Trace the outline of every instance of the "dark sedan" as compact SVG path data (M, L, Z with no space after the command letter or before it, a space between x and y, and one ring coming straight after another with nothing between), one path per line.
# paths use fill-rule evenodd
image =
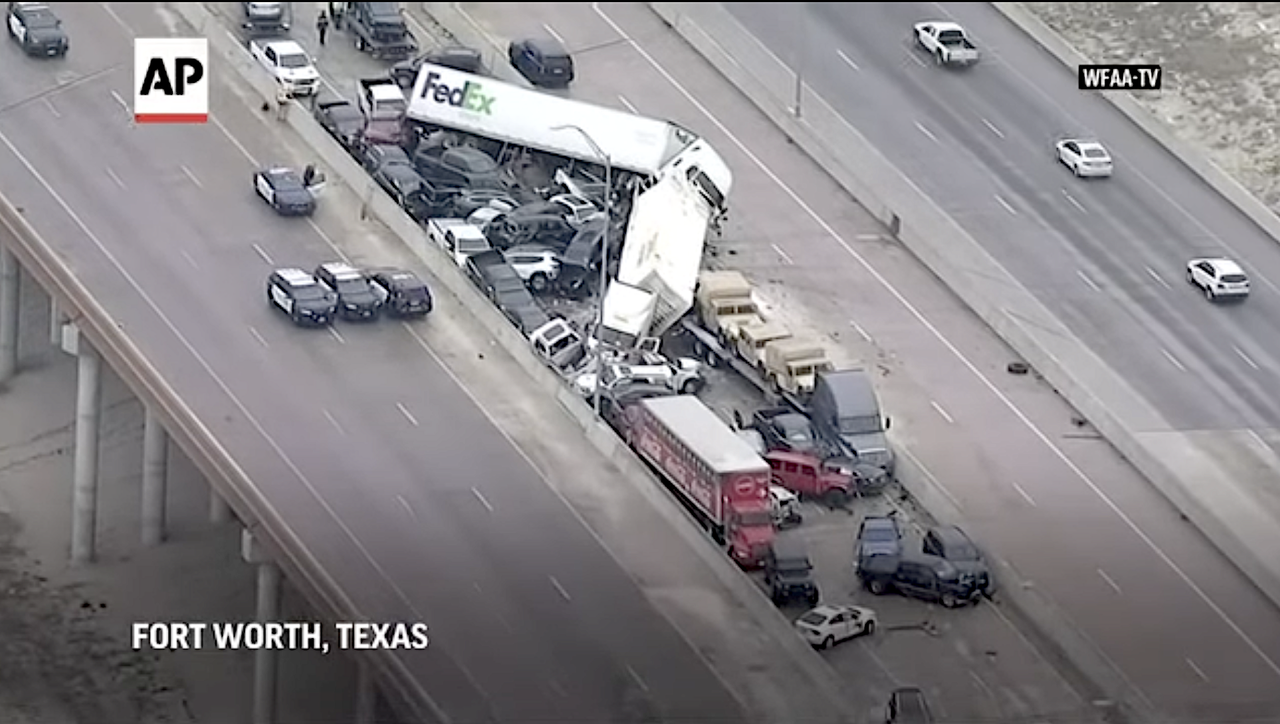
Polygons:
M347 149L354 149L360 141L365 125L365 119L359 108L344 99L317 103L313 112L315 119L331 136Z

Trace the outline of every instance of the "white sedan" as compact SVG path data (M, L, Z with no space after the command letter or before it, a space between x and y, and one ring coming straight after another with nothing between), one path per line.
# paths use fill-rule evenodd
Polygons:
M1101 144L1094 141L1089 141L1074 139L1065 139L1056 143L1056 154L1059 161L1073 171L1075 176L1084 178L1093 177L1111 177L1113 170L1113 161L1109 154Z
M847 605L821 605L800 616L795 622L796 628L811 645L820 648L829 648L836 643L862 635L871 635L876 628L877 618L873 610L862 607Z
M1189 283L1200 288L1208 300L1215 301L1220 298L1230 298L1243 299L1249 295L1250 287L1247 276L1242 268L1234 261L1223 258L1198 258L1188 261L1186 278Z

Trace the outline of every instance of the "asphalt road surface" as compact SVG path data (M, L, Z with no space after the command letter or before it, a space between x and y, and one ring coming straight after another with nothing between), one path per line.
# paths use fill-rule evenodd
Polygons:
M655 716L671 720L738 721L744 718L739 706L691 647L649 605L630 579L420 343L418 335L397 324L341 325L332 331L299 331L264 303L264 280L271 263L309 266L337 255L318 225L276 218L250 191L251 155L269 159L261 119L237 103L218 104L227 88L214 88L217 123L193 127L134 127L131 121L131 36L166 35L165 21L148 5L60 5L76 46L67 61L29 62L7 43L0 86L1 193L16 203L255 481L264 495L365 615L375 620L425 620L434 634L430 649L401 656L423 687L454 721L623 721ZM40 96L76 73L83 81Z
M786 5L730 4L731 12L785 64L800 71L811 85L1115 368L1182 430L1275 428L1280 410L1276 373L1280 368L1276 280L1280 278L1280 247L1103 101L1075 90L1072 76L983 4L882 3ZM1274 610L1195 535L1174 526L1148 531L1154 545L1130 535L1124 541L1090 525L1071 548L1044 552L1049 557L1075 554L1063 562L1082 582L1105 574L1111 595L1088 583L1090 602L1080 595L1067 606L1138 686L1161 707L1185 715L1224 715L1275 706L1280 654L1280 623ZM1219 254L1238 258L1253 275L1255 294L1245 305L1213 306L1182 280L1186 258ZM912 23L931 18L959 20L985 52L983 63L963 73L937 68L909 42ZM1053 142L1064 135L1102 139L1117 160L1116 177L1095 183L1077 180L1053 158ZM1137 490L1111 490L1112 499L1137 520L1139 508L1125 503L1151 497ZM1063 492L1060 513L1072 522L1075 507Z
M977 534L1011 569L1049 595L1150 701L1184 719L1274 711L1280 621L1274 608L1134 471L1097 437L1071 428L1068 409L1033 381L1007 379L1000 370L1012 355L902 249L878 239L877 229L812 165L801 162L782 137L642 5L524 4L468 4L467 10L501 45L502 40L539 31L561 36L578 55L578 77L571 95L651 116L670 117L706 135L736 171L730 226L718 263L748 271L787 318L804 320L839 340L847 363L851 359L874 365L890 413L895 439L960 506ZM867 102L868 92L896 92L889 79L865 92L853 86L859 72L833 52L839 41L822 35L806 38L803 47L833 49L810 63L828 77L844 72L856 75L841 86L847 104L896 135L910 129L922 142L934 143L911 125ZM797 24L795 5L736 6L767 44ZM1168 297L1201 312L1233 314L1249 306L1217 309L1180 284L1182 254L1165 260ZM901 53L876 73L936 71L931 65L918 66L904 40L907 30L865 30ZM1025 149L1010 151L1011 163L1059 172L1052 161L1052 132L1031 156ZM1075 287L1043 281L1036 288L1086 299L1095 292L1074 274ZM917 162L936 161L957 144L942 142L904 152ZM965 211L964 200L942 202L966 224L988 220L982 205ZM1080 204L1086 194L1106 191L1102 184L1088 185L1079 194L1068 172L1050 189L1068 188ZM895 11L870 5L849 6L862 20ZM961 194L999 175L980 170L961 185ZM1027 223L1031 209L1009 215L991 195L985 198L1014 223ZM810 23L828 34L836 22L821 20ZM1022 241L1053 233L1038 225ZM1009 203L1022 203L1012 191L1001 190ZM946 178L969 171L948 165ZM1119 148L1122 175L1130 163ZM818 76L807 81L826 93Z

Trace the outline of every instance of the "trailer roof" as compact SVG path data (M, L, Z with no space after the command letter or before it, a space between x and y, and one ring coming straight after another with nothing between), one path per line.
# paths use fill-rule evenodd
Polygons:
M698 281L704 250L708 219L706 206L688 183L678 175L670 175L637 196L634 202L616 277L626 284L644 287L646 278L657 276L684 302L691 304Z
M720 418L696 397L688 395L644 399L642 403L665 427L679 437L689 449L711 468L719 473L727 473L768 469L768 464Z
M597 144L615 168L654 176L670 159L698 140L697 135L676 124L528 89L486 77L423 62L409 101L409 117L422 122L467 132L583 161L602 163L591 143ZM568 126L580 127L589 139ZM429 77L434 87L426 88ZM443 101L437 94L448 94Z

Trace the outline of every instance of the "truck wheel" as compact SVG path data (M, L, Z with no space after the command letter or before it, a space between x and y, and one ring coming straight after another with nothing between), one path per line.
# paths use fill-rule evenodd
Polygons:
M956 608L958 605L958 601L954 595L950 593L944 593L941 598L941 603L944 608Z
M876 626L875 621L867 621L863 630L863 635L870 635L874 633Z
M939 50L935 52L935 61L936 65L941 66L945 64L943 51Z
M546 275L540 271L530 277L530 285L533 290L540 293L545 292L549 287L549 281Z
M684 381L681 385L680 390L680 394L685 395L695 395L702 389L702 381L697 378L693 378Z
M846 492L837 488L832 488L825 492L823 496L823 501L825 506L831 509L840 509L846 507L847 497Z
M868 590L874 595L882 595L886 593L887 587L883 581L877 578L870 578L867 584Z
M820 648L826 649L830 649L834 644L834 639L830 634L823 641Z

